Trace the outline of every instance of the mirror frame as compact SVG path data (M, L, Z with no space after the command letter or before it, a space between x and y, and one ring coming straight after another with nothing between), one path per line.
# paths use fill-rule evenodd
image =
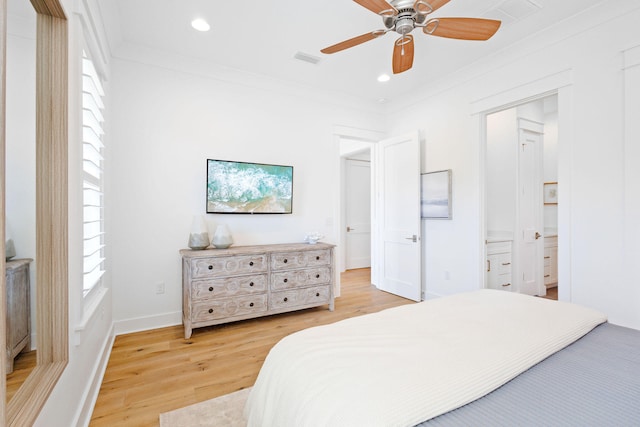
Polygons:
M3 398L0 404L0 418L9 426L32 425L68 363L68 119L68 23L60 0L30 0L37 14L36 59L36 232L37 358L37 365L8 404ZM5 162L6 52L7 11L5 0L0 0L0 142L0 158ZM6 341L6 319L5 274L0 280L0 340ZM6 351L2 350L0 369L2 388L6 396ZM2 248L4 246L5 192L3 175L1 193ZM0 266L6 266L3 257Z

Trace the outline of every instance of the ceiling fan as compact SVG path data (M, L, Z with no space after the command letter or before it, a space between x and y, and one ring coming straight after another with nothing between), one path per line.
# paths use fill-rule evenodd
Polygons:
M331 54L350 48L379 37L391 31L395 31L402 36L395 41L393 56L393 73L397 74L408 70L412 67L414 54L414 39L410 33L416 28L421 28L425 34L442 37L465 40L487 40L495 34L501 25L501 21L488 19L474 18L429 18L429 15L448 3L451 0L353 0L358 4L381 16L385 29L376 30L341 42L321 50L322 53Z

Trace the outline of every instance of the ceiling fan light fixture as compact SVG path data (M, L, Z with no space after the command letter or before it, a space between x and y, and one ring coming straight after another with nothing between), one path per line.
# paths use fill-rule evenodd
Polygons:
M387 82L390 80L390 76L388 74L384 73L377 77L377 81L383 83L383 82Z
M210 26L205 20L201 18L196 18L198 19L194 19L191 23L191 26L196 30L198 31L205 32L210 30Z
M416 28L421 28L423 33L427 35L445 38L463 40L486 41L494 35L500 27L501 21L493 19L473 18L428 18L431 14L450 2L452 0L353 0L357 3L382 17L385 28L360 35L320 50L323 54L331 54L353 47L372 40L392 31L397 33L401 36L394 44L392 63L392 69L394 74L402 73L412 68L415 50L413 37L410 33ZM505 4L513 2L523 2L527 5L533 5L535 0L500 0ZM514 9L522 9L516 5Z

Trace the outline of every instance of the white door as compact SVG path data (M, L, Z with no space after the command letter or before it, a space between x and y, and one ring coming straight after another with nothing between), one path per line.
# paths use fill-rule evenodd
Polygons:
M376 250L378 266L377 285L379 289L416 301L421 301L421 230L420 207L420 149L418 133L381 141L377 146L376 192L376 224L379 231L377 235Z
M370 162L366 160L346 159L346 187L345 191L346 217L346 269L366 268L371 266L371 171Z
M542 190L541 168L542 162L542 134L521 128L519 130L519 176L518 213L519 235L515 237L518 242L517 249L517 292L533 295L545 295L543 276L543 241L542 237L543 227L541 194Z

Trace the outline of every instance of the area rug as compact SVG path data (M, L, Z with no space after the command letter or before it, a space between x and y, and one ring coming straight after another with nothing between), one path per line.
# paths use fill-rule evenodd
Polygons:
M243 416L243 410L251 388L247 388L229 394L172 411L160 414L160 427L212 427L216 426L233 427L245 427L246 423Z

